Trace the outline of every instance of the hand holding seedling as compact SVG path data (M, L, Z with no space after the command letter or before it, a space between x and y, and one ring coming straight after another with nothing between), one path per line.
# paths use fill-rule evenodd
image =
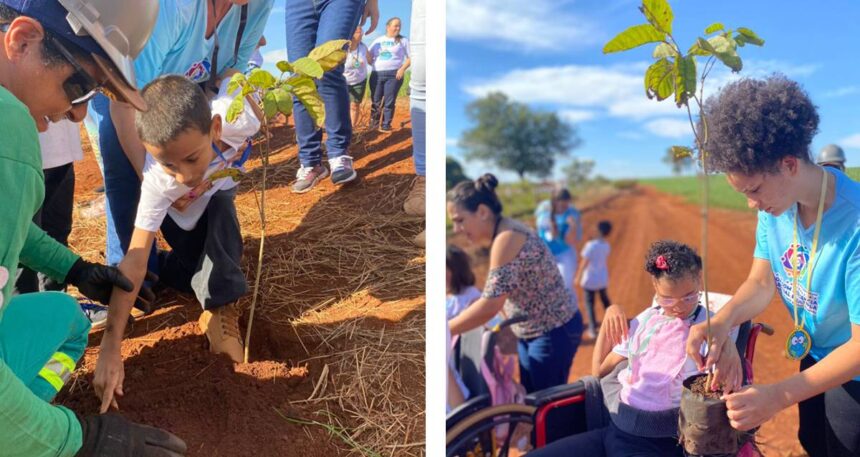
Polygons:
M721 355L727 346L733 346L734 344L729 338L730 327L717 318L711 319L710 332L710 338L708 338L708 327L707 323L701 323L691 326L687 341L686 350L688 356L696 363L697 367L700 371L706 371L706 368L718 363L722 357ZM706 341L710 341L706 354L703 356L701 352Z
M724 346L720 357L716 363L710 366L714 367L711 381L710 390L715 391L720 390L724 393L728 394L736 391L742 386L742 378L743 376L741 364L742 363L735 344L729 339L726 340L730 343Z

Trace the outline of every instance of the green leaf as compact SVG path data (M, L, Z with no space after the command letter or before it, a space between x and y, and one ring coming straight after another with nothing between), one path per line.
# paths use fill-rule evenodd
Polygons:
M243 73L235 73L231 78L227 86L227 93L231 94L237 89L241 86L244 86L247 80Z
M724 25L723 24L719 22L715 22L708 26L705 30L705 34L710 34L714 33L718 31L724 31L725 29Z
M669 44L665 43L659 43L655 48L652 55L656 59L668 57L673 57L677 56L677 52L675 48Z
M240 95L235 98L230 104L226 113L226 121L229 123L233 123L244 110L244 97Z
M252 94L258 90L252 85L248 84L246 84L243 88L241 92L241 96L246 96Z
M673 145L670 148L675 160L678 160L690 157L693 157L693 151L690 147Z
M347 54L344 48L349 41L347 40L331 40L321 45L314 49L309 53L308 57L314 60L320 64L324 71L328 71L340 64L345 59Z
M665 35L659 31L650 24L642 24L630 27L616 36L605 45L603 49L604 54L629 50L648 43L664 41Z
M667 0L643 0L641 10L650 24L654 26L657 29L665 33L672 33L673 12Z
M663 100L671 96L674 91L674 86L673 81L675 74L674 64L664 57L651 65L647 70L645 76L645 84L646 96L650 99L655 97L658 101Z
M278 111L277 101L274 95L274 91L270 89L263 97L263 108L264 114L267 119L270 119L276 115Z
M764 46L765 41L762 39L750 29L743 27L738 27L737 31L739 35L743 36L746 43L752 44L758 46Z
M686 104L692 94L694 95L696 88L696 64L694 56L686 56L675 61L675 101L677 106L680 107Z
M709 56L713 54L712 47L709 43L700 37L688 50L687 53L688 55L699 56Z
M293 105L293 98L287 90L283 88L277 88L272 91L274 95L278 111L288 116L292 113Z
M325 110L323 102L317 91L316 85L313 79L305 75L296 75L285 81L286 85L292 86L292 92L305 107L317 126L322 126L325 120Z
M730 40L723 36L716 36L708 39L707 42L712 50L713 55L719 59L724 64L730 68L734 72L739 72L742 68L742 63L741 59L738 55L736 49Z
M300 73L316 78L321 78L324 72L322 66L316 61L308 57L303 57L292 63L292 65L296 73Z
M268 71L260 69L254 69L248 78L248 82L254 86L259 89L268 89L274 86L276 82L275 77L271 75Z
M282 72L292 72L294 71L292 66L289 62L285 61L280 61L276 63L276 67Z

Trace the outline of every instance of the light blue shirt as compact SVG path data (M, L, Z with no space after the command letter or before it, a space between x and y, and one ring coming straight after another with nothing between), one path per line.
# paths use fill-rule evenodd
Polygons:
M249 61L263 33L275 0L250 0L248 4L248 12L244 31L236 58L234 58L235 43L241 17L241 6L234 5L218 26L217 33L219 42L218 65L218 75L227 69L232 68L244 73L247 69Z
M803 257L798 284L798 316L801 321L805 318L805 327L812 338L811 355L818 361L849 340L851 335L851 324L860 324L860 183L855 182L839 171L825 168L836 181L836 196L832 206L824 211L810 290L806 290L809 258L815 223L804 229L798 218L798 239ZM793 286L792 269L790 261L796 206L777 217L759 211L754 257L770 261L778 292L793 319L792 290Z
M217 75L229 68L234 68L243 72L247 67L247 63L260 38L273 5L273 0L251 0L248 5L248 16L237 58L234 59L235 42L241 16L241 6L233 5L216 29L216 33L207 39L206 35L207 4L209 0L160 0L159 14L152 35L141 53L135 61L135 69L139 88L161 75L172 74L182 75L197 83L208 80L212 72L211 60L217 35L219 47Z
M582 236L581 217L579 212L571 204L564 213L556 214L555 219L558 232L556 236L552 235L551 214L551 200L545 200L539 204L535 212L536 220L536 226L538 234L548 246L554 257L572 249L565 241L565 237L571 228L568 222L568 218L572 218L576 223L576 237L580 240Z

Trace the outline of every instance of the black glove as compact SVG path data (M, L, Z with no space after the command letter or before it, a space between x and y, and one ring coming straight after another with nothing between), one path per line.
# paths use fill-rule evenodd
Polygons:
M83 434L82 447L74 457L183 457L187 451L187 446L181 439L166 431L153 427L132 423L119 415L111 413L83 418L79 417Z
M134 290L131 281L122 274L118 268L89 262L79 258L67 272L66 282L77 287L83 295L108 306L114 286L127 292ZM150 307L155 297L150 288L141 287L137 301L136 306L145 311L151 311ZM147 280L155 276L147 272Z

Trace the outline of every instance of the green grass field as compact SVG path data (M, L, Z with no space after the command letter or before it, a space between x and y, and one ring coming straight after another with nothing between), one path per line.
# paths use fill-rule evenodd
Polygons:
M673 177L665 178L642 179L638 181L642 184L651 185L661 191L671 194L683 196L689 203L700 204L701 183L697 177ZM729 209L751 211L747 206L745 197L731 188L723 175L710 176L710 202L712 206ZM860 181L860 167L847 169L847 174L855 180Z

